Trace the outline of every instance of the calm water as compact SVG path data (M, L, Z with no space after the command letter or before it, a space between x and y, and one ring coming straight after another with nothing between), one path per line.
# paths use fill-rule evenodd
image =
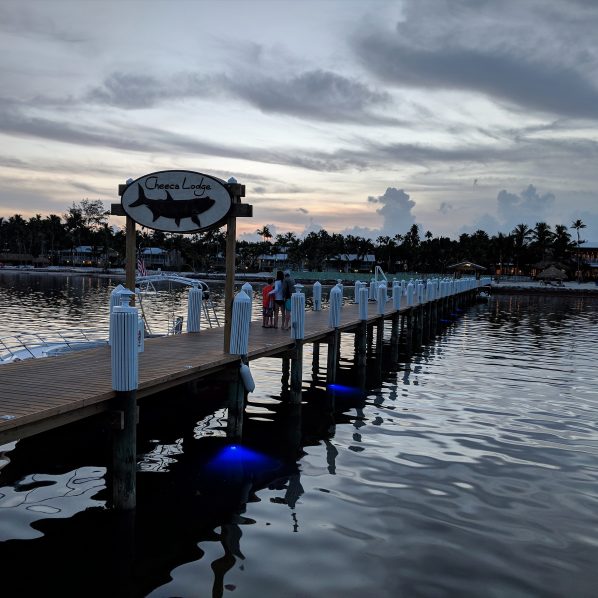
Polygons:
M598 304L597 300L494 296L488 304L477 305L460 315L435 338L396 363L372 356L364 390L359 390L352 354L352 337L344 335L338 387L332 397L323 382L326 354L322 347L319 374L312 376L312 350L306 346L302 414L284 404L279 359L251 362L257 389L249 398L243 444L232 448L226 442L223 388L206 385L196 397L179 390L142 403L139 435L138 509L134 520L106 510L106 471L110 458L108 431L98 422L80 424L5 447L0 474L0 556L3 590L11 595L64 595L301 597L338 596L596 596L598 573L598 403L597 357ZM105 324L109 292L116 281L1 275L0 280L0 331L74 323ZM170 311L184 312L182 295Z

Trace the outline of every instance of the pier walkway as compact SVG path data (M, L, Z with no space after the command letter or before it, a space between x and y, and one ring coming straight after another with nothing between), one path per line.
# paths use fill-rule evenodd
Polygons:
M21 362L2 365L0 369L0 444L26 437L99 413L116 409L113 399L116 395L111 386L110 346L51 357L25 360ZM166 389L213 375L224 374L224 370L240 364L240 356L223 353L223 328L212 328L196 333L146 339L144 352L139 355L139 387L137 393L138 400ZM250 330L248 360L280 355L293 349L296 344L287 330L262 328L261 319L251 321ZM328 311L310 311L305 313L305 336L303 343L323 341L335 332L328 324ZM350 331L359 327L358 304L346 304L341 311L340 333ZM376 303L370 303L368 309L368 325L413 309L409 307L396 311L388 301L384 316L378 315Z

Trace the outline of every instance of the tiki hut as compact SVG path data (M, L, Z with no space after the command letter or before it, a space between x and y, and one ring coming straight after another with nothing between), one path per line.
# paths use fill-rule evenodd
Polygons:
M568 277L564 271L556 268L553 264L538 274L536 278L543 280L564 280Z

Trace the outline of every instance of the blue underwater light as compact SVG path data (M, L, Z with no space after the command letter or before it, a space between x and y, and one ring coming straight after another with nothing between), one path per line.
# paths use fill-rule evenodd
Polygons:
M277 461L270 457L241 445L230 445L225 447L215 455L215 456L207 465L208 469L215 470L221 470L233 466L243 465L245 469L256 471L268 469L276 465Z
M337 394L342 394L350 396L357 396L362 394L362 390L358 388L336 384L328 384L328 390Z

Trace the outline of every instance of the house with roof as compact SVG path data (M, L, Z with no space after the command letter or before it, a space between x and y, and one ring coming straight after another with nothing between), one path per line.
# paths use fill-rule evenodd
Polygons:
M575 258L579 257L580 264L580 268L584 274L592 278L598 278L598 241L586 241L579 244L579 248L575 247L573 251Z
M328 268L332 270L337 270L340 272L370 273L374 272L376 264L376 258L374 254L358 255L359 254L342 253L334 256L328 259L326 263Z

